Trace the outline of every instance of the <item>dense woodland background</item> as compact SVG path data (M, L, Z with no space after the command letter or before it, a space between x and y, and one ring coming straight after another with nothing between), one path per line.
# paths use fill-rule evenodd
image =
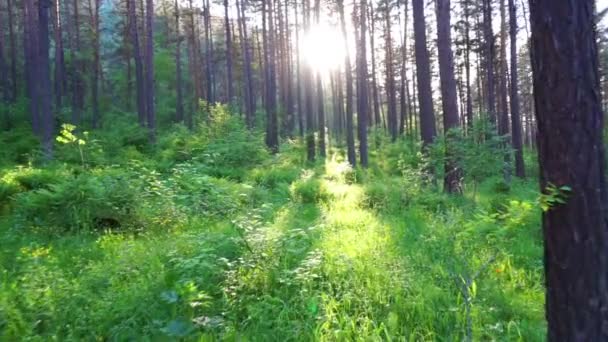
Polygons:
M568 340L580 328L559 298L605 298L607 292L592 286L601 275L584 277L558 260L605 264L580 250L603 250L605 219L593 194L604 188L601 112L608 108L608 32L593 0L563 9L550 1L494 0L297 0L174 0L0 0L0 246L0 339L117 340L141 339L196 340L545 340ZM589 341L602 336L596 302L578 301L579 317L597 317L585 326ZM555 23L572 16L561 35L545 28L544 14ZM569 287L564 279L580 277L587 286ZM564 228L562 238L550 239L550 226ZM597 230L576 230L577 222Z

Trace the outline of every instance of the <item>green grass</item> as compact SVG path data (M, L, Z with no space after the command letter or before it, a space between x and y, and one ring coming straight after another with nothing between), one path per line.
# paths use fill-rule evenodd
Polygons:
M420 170L411 146L387 145L372 154L370 171L350 168L334 150L325 161L305 165L304 150L298 142L283 147L283 154L238 157L227 139L244 140L248 133L233 133L230 138L181 141L181 130L160 138L165 147L151 151L128 150L120 156L105 150L86 170L74 163L18 167L19 160L4 162L0 174L0 335L0 340L69 340L310 341L452 341L464 339L469 318L474 340L537 341L545 340L540 219L535 181L516 181L505 189L499 179L487 178L478 185L469 185L463 197L450 196L418 178ZM93 225L100 216L117 221L119 226ZM107 165L122 158L121 166ZM100 148L116 149L99 141ZM77 215L66 217L70 207Z

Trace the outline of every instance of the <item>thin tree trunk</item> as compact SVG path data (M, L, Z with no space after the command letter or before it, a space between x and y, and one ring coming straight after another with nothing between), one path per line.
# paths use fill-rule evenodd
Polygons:
M176 76L176 119L175 117L176 122L183 122L184 118L183 96L182 85L182 76L181 53L181 44L182 38L180 34L180 13L179 9L178 0L175 0L174 6L175 24L175 45L175 54Z
M368 168L368 150L367 133L369 105L368 96L368 80L367 57L366 45L367 25L366 15L367 11L367 4L366 0L360 0L360 18L360 29L357 50L358 53L357 64L358 101L357 115L358 125L359 149L361 166L364 168Z
M53 25L55 48L55 63L54 78L55 104L56 110L62 109L62 100L66 82L65 79L65 68L63 44L62 33L63 26L62 25L60 7L60 0L52 1L53 17Z
M54 119L52 109L52 85L50 76L49 39L49 8L51 7L50 0L38 0L38 30L39 36L38 41L39 45L37 63L39 64L38 68L38 73L36 79L39 89L40 114L42 133L42 145L45 156L45 158L49 160L53 158L53 142L54 126L53 128Z
M135 4L135 0L127 0L127 9L129 16L131 35L131 41L133 56L135 62L136 80L137 102L138 120L141 127L145 127L146 117L146 99L144 83L143 60L141 53L140 47Z
M391 29L392 31L391 22L391 18L390 5L387 4L385 16L386 23L385 40L385 50L386 59L385 63L386 71L386 84L388 115L388 126L392 141L396 141L399 133L396 99L396 94L393 65L394 61L393 56L392 40Z
M347 154L349 163L354 167L356 166L356 158L354 137L353 108L353 88L352 69L348 44L345 18L344 11L344 0L337 0L339 14L345 54L344 68L346 85L346 128Z
M228 103L232 103L234 95L233 90L233 79L232 70L233 66L232 55L232 42L229 17L228 13L229 11L229 5L228 0L223 1L225 13L225 29L226 37L225 35L226 49L226 73L227 81L226 85L227 87L226 94Z
M496 125L496 115L495 92L494 69L494 37L492 25L492 5L491 0L483 0L484 23L483 24L484 29L485 47L486 80L487 86L487 112L490 123Z
M18 94L17 66L17 58L16 41L13 22L13 5L12 0L7 0L7 6L9 34L10 63L11 90L11 101L14 102L17 100Z
M519 90L518 77L517 44L517 17L516 6L513 0L509 0L509 12L511 65L511 94L510 98L511 110L511 129L512 145L514 150L515 162L515 175L520 178L525 178L525 169L523 155L522 131L520 115Z
M154 53L153 30L154 6L153 0L146 0L146 35L147 33L145 58L146 66L146 75L145 79L146 93L146 115L150 138L153 143L156 139L156 122L154 98L155 91L154 70Z

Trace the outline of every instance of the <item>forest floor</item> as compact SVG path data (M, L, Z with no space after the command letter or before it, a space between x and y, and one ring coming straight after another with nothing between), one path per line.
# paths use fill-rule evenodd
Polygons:
M31 183L65 174L65 164L42 169L6 167L0 175L6 192L12 182L33 187L12 195L2 208L0 230L0 340L160 340L343 341L362 340L453 341L470 335L473 340L543 341L545 337L540 229L534 182L516 180L505 190L496 179L487 179L463 196L450 196L416 179L413 170L402 166L390 145L372 153L372 166L366 171L350 168L337 151L314 165L305 164L301 145L247 167L243 177L218 177L188 161L159 172L140 166L129 171L104 168L77 175L47 187ZM97 224L101 215L81 214L111 211L98 202L98 198L125 206L127 199L139 203L128 215L145 217L140 221L151 228L120 231L107 216L106 231L49 232L44 225L81 225L86 218ZM124 188L123 179L143 179L147 192L131 198L124 194L105 193L96 186ZM86 195L76 199L78 191L101 194L92 200ZM69 193L68 183L77 183L75 193ZM61 196L71 197L70 204L61 203Z

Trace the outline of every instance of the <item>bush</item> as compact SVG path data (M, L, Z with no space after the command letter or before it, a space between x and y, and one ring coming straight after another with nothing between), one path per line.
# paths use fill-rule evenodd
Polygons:
M290 193L293 200L306 204L328 202L332 197L324 182L316 178L309 177L307 178L301 179L293 183L290 188Z
M300 170L290 166L282 166L274 167L270 166L265 168L257 168L252 171L250 177L255 184L269 188L273 188L281 184L289 184L294 181L299 176Z
M392 180L373 181L366 185L365 191L366 197L364 202L369 209L374 209L392 211L399 211L409 204L409 197L403 189L402 183Z
M46 188L41 188L28 192L22 193L16 196L16 217L24 223L31 226L40 227L57 232L65 232L88 231L99 229L112 228L129 229L136 225L135 209L138 202L138 195L131 181L124 176L116 173L102 171L91 174L82 174L65 180L59 183L51 184Z

